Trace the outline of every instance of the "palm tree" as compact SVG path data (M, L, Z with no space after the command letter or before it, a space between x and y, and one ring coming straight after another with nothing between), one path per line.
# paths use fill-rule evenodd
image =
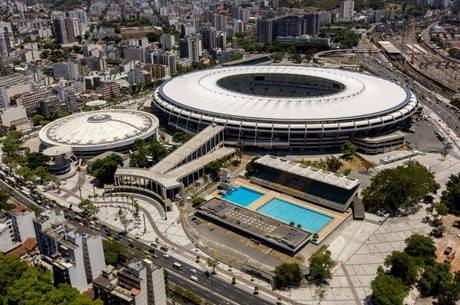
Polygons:
M219 264L217 260L210 258L208 258L207 262L207 266L212 268L212 274L216 274L215 268L216 268L218 264Z
M127 229L131 221L131 219L130 219L125 215L127 214L122 214L120 217L120 221L124 228L124 232L127 233Z

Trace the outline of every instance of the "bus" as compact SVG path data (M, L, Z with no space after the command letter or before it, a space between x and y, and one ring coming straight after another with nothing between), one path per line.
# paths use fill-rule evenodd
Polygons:
M182 265L180 263L176 262L174 262L173 264L173 268L174 267L178 269L181 269L182 267Z

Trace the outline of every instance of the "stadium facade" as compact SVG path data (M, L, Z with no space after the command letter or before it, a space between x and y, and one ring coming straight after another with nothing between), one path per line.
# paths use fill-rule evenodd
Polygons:
M175 78L165 83L155 91L152 105L155 114L170 127L192 133L196 133L213 123L225 127L225 142L229 144L238 144L263 149L297 149L313 151L336 149L349 139L370 153L378 153L395 147L404 143L404 137L400 130L408 126L412 116L419 107L416 97L411 91L396 83L366 74L343 70L286 65L273 65L271 66L245 66L218 68L186 74Z

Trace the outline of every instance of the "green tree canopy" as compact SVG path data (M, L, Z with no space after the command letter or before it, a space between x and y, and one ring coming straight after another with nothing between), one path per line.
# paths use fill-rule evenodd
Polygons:
M310 266L310 272L309 276L313 279L320 282L325 282L333 277L331 271L335 264L331 257L331 253L326 246L322 246L319 250L312 255L309 260Z
M33 120L34 124L38 124L37 125L41 123L41 122L45 120L45 117L43 115L39 114L36 114L32 116L32 122Z
M295 263L284 263L278 266L277 266L274 272L275 276L274 281L276 288L280 288L292 286L298 286L302 279L302 273L299 265Z
M394 168L382 170L375 176L372 179L371 185L363 191L363 200L366 210L373 212L384 212L394 216L399 212L404 211L408 211L413 208L424 198L431 193L435 193L440 185L435 181L433 173L416 161L410 161L402 165L398 166Z
M422 235L417 234L413 234L405 240L406 246L404 252L413 257L420 258L424 260L430 259L431 260L435 258L436 254L435 255L436 248L433 241L430 237L426 237Z
M348 141L344 143L341 148L341 151L343 155L341 157L344 159L349 159L355 153L357 149L355 145L352 142Z
M94 301L90 300L86 295L81 294L75 289L66 284L55 287L52 282L52 273L43 267L30 267L18 258L6 257L0 254L0 304L15 305L33 305L37 304L44 305L102 305L102 302L98 300Z
M10 199L10 194L8 191L4 190L0 190L0 210L10 210L15 208L15 204L9 203L8 204L9 197Z
M89 173L96 177L100 182L104 184L109 183L113 183L114 179L114 174L118 166L123 164L123 160L120 156L115 154L112 154L102 159L98 159L89 164L88 169Z
M400 278L393 277L392 275L384 274L380 274L371 282L372 294L374 300L377 305L402 305L404 299L408 292L407 287L403 283Z
M83 213L91 217L94 217L99 211L99 207L96 206L91 200L87 199L83 199L79 204L79 208L83 210Z
M441 202L445 204L447 207L450 213L457 215L460 215L460 173L456 174L458 175L451 175L446 185L446 190L442 192L444 193L442 195Z
M32 152L26 155L26 166L33 170L34 170L38 167L46 167L49 160L49 157L39 152Z
M425 266L425 270L419 282L420 293L424 296L438 296L442 294L449 289L453 281L453 276L450 269L450 265L447 263L439 263L435 262L431 265Z
M385 260L385 266L391 267L390 274L395 277L400 278L405 285L410 286L416 282L417 276L417 266L413 258L406 253L398 251L394 251L391 255L387 256Z

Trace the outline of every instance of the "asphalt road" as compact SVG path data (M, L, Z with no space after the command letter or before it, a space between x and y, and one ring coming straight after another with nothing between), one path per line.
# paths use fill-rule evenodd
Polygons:
M164 268L168 271L168 280L177 285L193 292L204 299L208 300L217 305L229 305L233 304L250 305L273 305L273 303L255 296L251 293L234 286L212 275L207 275L203 272L199 270L192 271L193 267L187 263L170 256L166 257L164 252L151 246L136 240L132 241L121 235L116 231L105 226L98 230L94 226L88 227L87 220L80 216L72 210L58 206L52 208L63 210L67 217L71 222L105 238L114 237L125 246L141 251L149 251L155 254L145 254L147 258L151 259L154 263ZM4 189L10 191L12 197L24 205L29 207L33 206L37 208L44 209L39 205L12 187L4 181L0 179L0 189ZM173 267L174 262L181 264L181 268ZM195 276L198 280L196 282L191 280L191 276Z

